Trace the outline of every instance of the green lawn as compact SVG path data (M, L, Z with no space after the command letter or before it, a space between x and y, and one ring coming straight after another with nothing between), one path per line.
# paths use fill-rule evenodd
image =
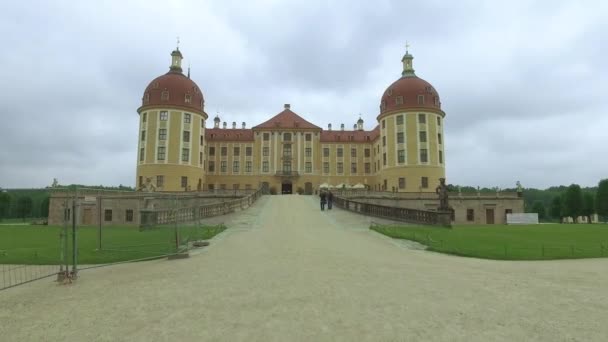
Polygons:
M171 227L156 228L143 231L133 227L102 227L102 249L98 250L99 244L97 227L78 227L78 264L96 264L138 259L170 254L176 251L176 240L175 228ZM15 226L0 226L0 264L56 264L60 259L61 252L60 243L60 234L63 228L55 226ZM187 241L209 239L226 229L224 225L195 227L189 226L179 228L179 237L181 246ZM69 250L67 254L71 257L72 236L70 227L68 241Z
M426 245L428 250L450 254L481 258L511 260L533 260L608 257L608 224L541 224L539 225L511 226L504 225L482 226L456 226L452 229L423 226L372 226L370 229L394 238L413 240Z

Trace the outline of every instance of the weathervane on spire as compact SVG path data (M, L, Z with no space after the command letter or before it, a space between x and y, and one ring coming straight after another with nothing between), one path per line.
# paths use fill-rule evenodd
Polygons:
M176 38L177 42L177 50L179 50L180 39L178 35Z
M406 47L406 55L409 51L409 49L410 45L408 41L407 40L405 45Z

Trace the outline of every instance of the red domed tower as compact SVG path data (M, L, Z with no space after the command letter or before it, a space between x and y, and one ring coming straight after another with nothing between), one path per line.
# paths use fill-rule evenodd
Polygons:
M142 104L137 110L140 116L137 174L137 188L142 189L160 191L193 191L202 188L204 181L204 146L205 122L208 116L204 111L204 98L202 92L195 82L190 79L190 74L184 76L181 65L183 56L177 47L171 54L172 61L168 72L152 80L146 88L143 95Z
M439 182L439 178L445 177L445 161L443 131L443 120L446 113L442 111L439 94L431 84L416 75L413 68L413 57L407 50L402 59L403 67L401 77L391 84L383 93L380 105L380 113L377 118L379 123L380 137L376 147L379 151L378 157L379 169L378 177L379 187L385 190L420 192L433 191Z

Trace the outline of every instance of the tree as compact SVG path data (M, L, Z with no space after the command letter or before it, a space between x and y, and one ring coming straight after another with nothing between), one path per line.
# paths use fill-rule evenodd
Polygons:
M539 220L543 220L546 219L546 209L542 202L540 201L535 201L532 207L532 212L538 213L538 216Z
M8 216L10 206L11 198L9 194L5 192L0 192L0 222L4 218Z
M25 197L20 197L17 202L17 210L18 216L22 218L24 221L27 216L31 215L32 209L32 198L28 196L23 196Z
M608 179L604 179L599 182L595 200L596 210L597 214L603 217L608 216Z
M42 200L40 208L40 216L46 218L48 217L49 212L49 208L50 200L48 196Z
M563 210L562 203L562 196L558 195L552 199L550 209L550 214L552 218L557 219L561 222Z
M586 193L584 194L583 199L583 206L582 215L586 216L587 218L588 223L591 223L591 217L595 212L595 198L592 193Z
M571 184L567 189L564 196L564 216L570 216L576 223L577 218L583 214L583 195L580 186L576 184Z

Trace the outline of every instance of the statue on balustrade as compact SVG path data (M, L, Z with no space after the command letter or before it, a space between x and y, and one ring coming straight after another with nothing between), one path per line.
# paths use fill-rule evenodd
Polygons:
M440 182L436 189L436 194L440 195L439 196L439 205L438 210L441 211L448 211L450 210L448 202L448 189L445 183L445 178L439 178Z

